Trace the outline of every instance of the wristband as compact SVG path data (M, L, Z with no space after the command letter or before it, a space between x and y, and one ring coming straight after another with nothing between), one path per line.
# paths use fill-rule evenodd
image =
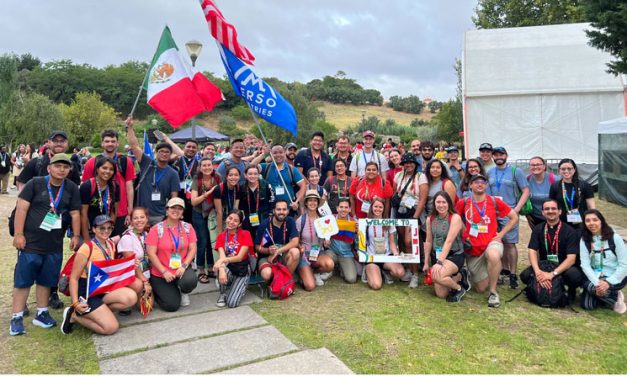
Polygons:
M15 233L14 237L15 236L24 236L24 233L22 232L18 232L20 233Z
M185 263L184 262L181 266L185 269L187 269L189 266L189 264Z

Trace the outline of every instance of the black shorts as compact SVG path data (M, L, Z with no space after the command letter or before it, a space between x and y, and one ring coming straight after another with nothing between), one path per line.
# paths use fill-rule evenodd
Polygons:
M463 266L465 261L465 257L463 252L456 254L451 254L451 252L448 253L446 260L453 262L458 268L458 272Z
M99 308L100 306L104 305L103 299L105 295L103 294L101 295L93 296L87 299L87 303L91 308L90 312L82 314L76 312L76 314L80 316L87 315L92 312ZM87 298L87 279L81 277L78 282L78 293L79 297Z

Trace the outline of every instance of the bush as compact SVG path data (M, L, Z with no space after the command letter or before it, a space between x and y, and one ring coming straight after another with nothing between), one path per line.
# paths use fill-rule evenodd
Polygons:
M242 120L250 120L252 115L251 114L249 108L245 105L239 105L237 106L232 108L231 111L231 117L232 115L235 119Z

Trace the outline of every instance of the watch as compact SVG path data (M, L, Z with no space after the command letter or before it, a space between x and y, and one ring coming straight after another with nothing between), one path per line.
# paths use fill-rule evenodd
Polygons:
M559 272L558 274L556 271L554 271L552 272L553 276L558 276Z
M181 267L182 266L185 270L186 269L189 267L189 264L185 263L182 263Z

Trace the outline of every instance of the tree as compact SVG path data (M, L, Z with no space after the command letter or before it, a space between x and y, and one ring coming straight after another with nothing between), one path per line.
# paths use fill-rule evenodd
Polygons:
M19 58L18 71L26 70L31 71L41 66L41 62L39 58L33 56L29 53L25 53L27 54L22 54Z
M436 125L437 133L439 138L448 142L461 141L459 134L463 129L463 116L462 103L457 100L451 100L442 104L442 107L432 121Z
M3 54L0 58L0 108L4 104L8 102L16 88L18 73L18 60L15 55Z
M90 143L93 135L98 134L104 129L115 128L117 114L113 108L103 102L98 94L94 92L89 93L81 92L76 94L75 100L69 105L61 104L59 105L66 124L66 130L71 133L74 137L73 141L77 144L85 144Z
M583 0L479 0L472 21L478 29L486 29L530 26L585 22L586 20L581 4Z
M617 59L607 64L609 68L607 72L615 75L622 74L627 74L627 4L623 1L589 0L583 0L585 14L595 29L585 31L590 40L589 44L601 50L608 52Z

